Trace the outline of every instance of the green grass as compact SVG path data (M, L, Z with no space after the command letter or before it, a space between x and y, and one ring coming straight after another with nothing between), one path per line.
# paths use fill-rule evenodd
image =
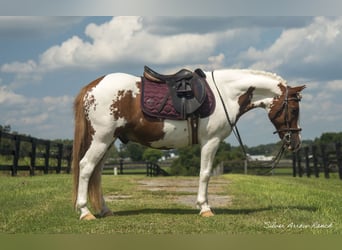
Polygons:
M176 203L173 198L178 195L190 195L186 192L176 193L169 191L159 191L155 192L139 189L137 182L144 179L152 179L151 177L137 176L103 176L103 187L105 195L115 195L128 196L129 198L108 202L109 207L114 211L115 216L88 222L78 220L78 215L73 209L71 202L71 176L62 174L30 177L12 177L0 176L0 233L70 233L105 234L109 233L120 234L200 234L204 233L225 234L327 234L342 234L342 181L336 178L329 179L319 178L267 177L244 175L226 175L214 178L228 183L224 186L224 193L233 197L231 206L224 208L213 208L216 216L209 218L201 218L196 208ZM186 177L157 177L161 179L176 178L181 179Z

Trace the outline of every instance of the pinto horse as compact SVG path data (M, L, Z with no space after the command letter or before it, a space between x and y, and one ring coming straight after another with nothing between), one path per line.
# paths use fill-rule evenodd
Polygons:
M191 133L187 120L171 120L148 117L141 110L141 78L136 76L122 73L114 73L100 77L83 88L74 101L75 129L73 150L74 202L75 208L80 210L80 219L91 220L96 218L87 206L88 198L93 209L100 217L112 215L111 210L106 206L101 187L101 176L102 166L106 158L106 154L117 138L135 142L155 148L166 149L183 147L189 145ZM270 120L276 128L276 132L283 141L288 150L295 151L299 149L301 142L299 122L299 102L301 98L301 92L306 86L289 87L284 79L272 73L252 70L223 69L210 72L205 72L206 80L216 99L215 110L207 117L199 119L197 128L198 136L198 142L201 147L201 155L199 184L197 198L197 205L200 210L200 215L204 217L213 216L208 200L207 191L214 158L219 145L231 132L238 119L246 112L255 108L263 108L267 113ZM228 115L230 122L226 122Z

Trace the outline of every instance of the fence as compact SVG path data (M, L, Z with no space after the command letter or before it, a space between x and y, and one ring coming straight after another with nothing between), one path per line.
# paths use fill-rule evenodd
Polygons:
M247 162L243 160L239 159L240 160L232 160L221 162L213 171L213 175L218 175L226 173L248 174L255 175L291 175L292 173L291 171L292 161L288 159L284 159L280 160L275 169L272 168L273 161L265 160L250 160Z
M313 174L317 179L322 172L325 178L330 178L330 174L338 172L340 178L342 181L342 161L341 144L342 143L338 142L334 144L329 144L313 145L309 147L305 147L293 154L292 162L293 174L294 177L298 176L301 177L305 174L308 178Z
M55 143L51 141L39 139L28 136L7 133L0 130L0 154L1 158L0 165L0 170L5 171L10 171L12 176L16 176L19 171L28 171L31 176L35 175L35 171L42 171L45 175L52 171L59 173L63 171L70 173L71 167L71 154L72 148L61 143Z
M115 163L107 164L104 167L104 169L103 173L108 174L121 174L119 175L128 174L146 174L146 176L168 176L169 174L158 165L158 164L150 162L135 162L125 161L121 159L121 160Z
M248 174L267 175L265 174L288 175L303 177L305 175L310 178L313 175L318 178L323 173L325 178L330 178L332 173L338 173L340 179L342 180L342 156L341 149L342 145L339 141L338 143L313 145L308 147L304 147L298 151L292 154L292 160L282 159L277 166L273 170L271 169L272 161L248 161ZM246 173L247 169L244 160L234 160L223 162L213 171L215 175L226 173Z

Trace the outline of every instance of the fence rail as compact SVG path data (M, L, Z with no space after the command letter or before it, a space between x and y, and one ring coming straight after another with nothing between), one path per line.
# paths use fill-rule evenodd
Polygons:
M292 154L292 160L282 159L276 167L272 171L272 161L248 161L248 174L252 174L263 175L267 174L288 175L303 177L305 175L308 177L314 176L318 178L322 173L326 179L329 179L332 173L338 173L340 179L342 180L342 146L340 142L335 143L314 145L304 147L298 151ZM214 170L214 174L233 173L246 173L246 163L242 160L233 160L229 161L223 162Z
M312 175L318 178L320 175L320 173L323 173L325 178L330 178L330 174L333 173L338 172L340 178L342 181L342 161L341 144L342 143L338 142L333 144L329 144L313 145L309 147L305 147L293 154L292 162L293 174L294 177L298 176L301 177L305 174L308 178Z
M107 164L104 167L104 173L110 173L123 175L124 174L146 174L146 176L168 176L169 174L158 165L158 164L150 162L125 162L123 159L115 163Z
M12 176L16 176L19 171L28 171L31 176L35 175L36 171L42 171L45 175L52 171L59 173L63 171L70 173L71 167L71 146L68 146L61 143L57 143L47 140L38 139L33 137L23 135L6 133L0 130L0 153L1 159L0 166L0 170L5 171L10 171Z

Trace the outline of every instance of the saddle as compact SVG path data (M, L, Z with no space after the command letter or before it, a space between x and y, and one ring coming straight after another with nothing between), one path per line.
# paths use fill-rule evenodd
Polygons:
M153 107L158 109L159 114L164 110L164 111L169 109L164 106L170 105L169 100L171 98L173 107L179 114L177 119L184 120L195 113L199 109L206 99L207 91L206 75L204 73L201 69L197 69L193 72L186 69L182 69L175 74L167 75L163 75L158 73L154 71L145 65L142 80L143 85L147 82L154 82L154 89L165 89L166 86L169 91L163 93L164 97L158 104L159 107ZM160 117L166 117L161 114ZM145 90L144 85L143 87L143 91Z

